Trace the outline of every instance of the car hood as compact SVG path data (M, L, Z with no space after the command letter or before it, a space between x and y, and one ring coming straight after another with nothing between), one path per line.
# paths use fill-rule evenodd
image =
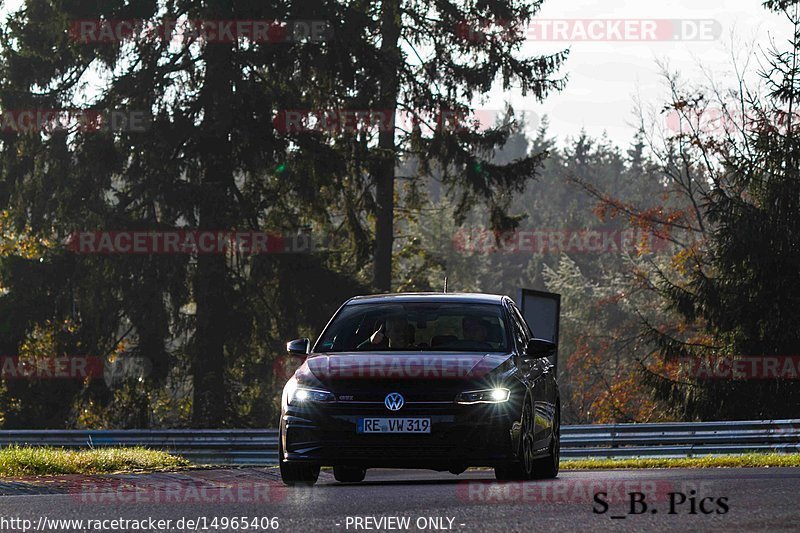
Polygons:
M482 378L504 366L510 367L511 354L493 353L439 352L415 352L349 352L318 354L311 354L298 371L298 379L311 377L323 383L368 380L416 381L421 380L472 380Z

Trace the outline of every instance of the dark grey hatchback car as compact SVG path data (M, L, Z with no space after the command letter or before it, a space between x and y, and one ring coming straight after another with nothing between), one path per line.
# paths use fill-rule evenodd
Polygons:
M312 348L308 338L288 342L288 351L306 359L283 389L279 445L281 478L288 485L316 483L321 466L333 466L335 478L343 482L362 482L368 468L423 468L460 473L472 466L494 467L497 479L516 480L556 477L559 469L559 392L549 356L554 356L556 344L535 337L514 302L506 296L462 293L409 293L352 298L340 306Z

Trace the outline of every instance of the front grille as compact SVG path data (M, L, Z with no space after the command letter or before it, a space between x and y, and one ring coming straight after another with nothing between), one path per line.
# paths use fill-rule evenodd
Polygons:
M436 414L455 413L459 411L459 406L453 402L406 402L400 410L396 411L389 411L386 407L383 401L377 402L338 401L324 406L326 412L335 413L370 414L392 416L402 416L406 414Z

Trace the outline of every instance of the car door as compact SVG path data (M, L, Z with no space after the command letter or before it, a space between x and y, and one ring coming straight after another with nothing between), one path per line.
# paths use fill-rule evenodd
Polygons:
M517 365L525 380L533 401L534 427L534 443L536 448L542 448L548 445L547 432L548 428L541 414L547 398L546 393L545 367L538 358L531 358L525 357L527 342L532 338L525 322L513 302L508 301L507 306L517 354Z

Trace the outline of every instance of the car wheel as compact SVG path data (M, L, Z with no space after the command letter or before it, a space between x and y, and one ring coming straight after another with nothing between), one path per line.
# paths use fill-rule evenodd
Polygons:
M534 427L533 414L530 401L526 400L523 407L521 432L519 450L519 460L509 465L495 467L495 477L499 480L524 480L531 479L534 465Z
M279 436L279 468L282 481L286 486L313 486L319 478L320 466L306 463L292 463L283 459L282 437Z
M340 482L347 482L354 483L363 481L367 470L364 468L345 466L334 466L333 470L335 479Z
M560 452L560 416L558 408L554 416L553 427L553 434L550 445L548 456L535 461L533 467L533 479L548 479L557 477L559 472Z

